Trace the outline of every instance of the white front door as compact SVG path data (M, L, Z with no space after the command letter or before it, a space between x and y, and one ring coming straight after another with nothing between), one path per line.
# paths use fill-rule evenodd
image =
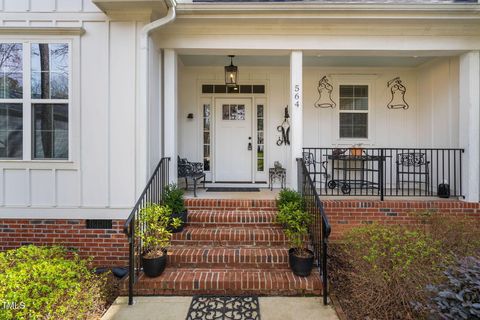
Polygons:
M253 142L252 137L252 118L251 101L248 99L216 99L216 106L215 159L215 180L218 182L252 182L252 146Z

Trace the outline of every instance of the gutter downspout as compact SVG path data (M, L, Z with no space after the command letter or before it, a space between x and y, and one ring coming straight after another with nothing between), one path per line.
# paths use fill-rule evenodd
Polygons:
M142 190L148 178L149 172L150 157L149 136L149 103L150 99L149 80L149 50L150 52L149 37L151 32L165 25L174 21L176 17L176 4L175 0L165 0L168 10L167 15L146 25L142 28L140 39L139 68L139 94L137 118L136 122L137 128L137 172L136 194L138 195ZM163 101L163 94L160 100ZM161 86L164 86L162 81Z

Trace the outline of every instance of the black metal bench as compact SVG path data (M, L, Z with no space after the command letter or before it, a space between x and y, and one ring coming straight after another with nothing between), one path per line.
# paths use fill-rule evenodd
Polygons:
M203 170L203 163L197 162L189 162L187 159L178 157L178 178L185 178L186 190L188 190L188 178L191 178L193 180L194 192L194 197L197 197L196 190L198 181L203 179L203 186L205 189L205 174Z

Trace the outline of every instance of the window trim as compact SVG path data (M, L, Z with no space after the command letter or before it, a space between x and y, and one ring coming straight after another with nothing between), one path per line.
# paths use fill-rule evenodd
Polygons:
M74 55L79 45L79 36L75 37L53 36L44 37L38 36L27 36L23 37L2 37L0 43L22 43L23 97L20 99L0 99L0 103L21 103L23 106L23 142L22 158L18 159L0 158L0 163L8 163L8 168L29 168L44 167L43 163L52 164L61 164L61 169L76 169L75 161L76 150L79 146L74 141L77 135L77 126L73 119L78 119L78 112L74 106L74 102L77 98L73 96L73 87L79 86L79 79L73 77L73 73L77 74L78 67L73 63L79 59ZM36 99L32 98L31 85L31 43L46 43L50 44L61 43L67 43L69 52L68 63L68 99ZM68 159L37 159L33 158L33 113L32 115L33 104L54 104L59 103L68 104Z

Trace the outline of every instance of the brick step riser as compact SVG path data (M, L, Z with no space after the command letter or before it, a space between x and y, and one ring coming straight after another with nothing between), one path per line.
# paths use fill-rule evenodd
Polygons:
M246 269L288 269L288 253L287 249L262 249L258 250L242 249L238 250L225 248L221 249L176 249L171 249L171 253L168 257L168 265L173 267L182 268L191 268Z
M248 296L252 295L259 296L309 296L313 295L318 296L322 295L321 289L310 290L290 289L284 289L280 290L278 289L268 290L246 289L234 289L236 290L228 289L229 290L223 289L218 290L214 289L182 290L176 289L153 289L139 288L134 290L134 296L183 296L206 295L239 296ZM127 296L129 291L122 289L120 291L120 295Z
M234 210L257 211L261 210L266 211L277 211L276 202L273 200L244 200L222 199L186 199L185 205L189 209L194 209L217 210Z
M143 274L140 278L134 289L137 295L181 295L212 294L245 295L249 294L262 295L319 295L321 292L321 281L318 273L314 272L307 278L297 277L289 270L284 269L271 272L267 271L237 271L233 270L229 271L213 272L207 269L191 271L192 270L181 271L177 269L171 269L167 268L161 276L156 278L146 278ZM128 278L122 284L121 291L124 295L128 287Z
M207 268L218 269L241 270L246 268L251 269L274 270L280 269L284 269L289 267L288 262L282 263L258 263L254 262L246 263L248 262L238 263L223 263L215 262L211 263L203 262L185 262L173 263L173 262L168 264L167 266L181 269L200 268L204 269Z
M192 228L201 228L230 227L239 227L253 229L283 229L280 225L272 223L251 223L229 222L189 222L185 226Z
M280 225L276 223L276 213L267 213L263 212L259 213L251 213L225 212L206 212L202 210L202 212L190 212L188 216L188 223L194 225L209 225L213 226L220 225L243 225L248 226L267 225L272 226L279 227Z
M227 247L250 246L285 246L290 243L286 240L269 241L267 240L252 240L248 239L242 240L234 240L226 239L228 240L212 239L205 240L195 239L189 240L172 240L171 245L196 246L218 246Z

